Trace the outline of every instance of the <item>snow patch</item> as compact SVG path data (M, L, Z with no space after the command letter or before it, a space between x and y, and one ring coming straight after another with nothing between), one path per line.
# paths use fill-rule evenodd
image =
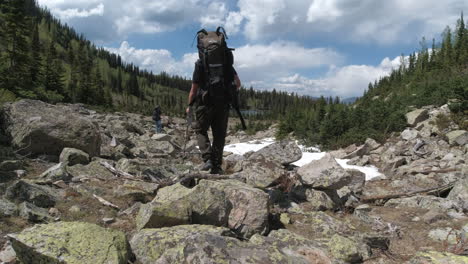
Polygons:
M261 140L256 140L243 143L230 144L225 146L224 150L235 154L242 155L248 152L252 151L256 152L263 148L272 144L275 142L275 138L266 138ZM302 158L298 161L291 164L296 166L301 167L315 160L319 160L323 158L326 154L326 152L320 152L320 149L313 147L308 148L302 145L298 145L302 151ZM382 175L375 166L363 166L347 165L348 159L335 159L344 169L355 169L363 172L366 176L367 181Z

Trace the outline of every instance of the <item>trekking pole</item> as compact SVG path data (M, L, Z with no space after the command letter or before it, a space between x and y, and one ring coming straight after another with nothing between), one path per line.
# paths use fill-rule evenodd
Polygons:
M189 106L189 110L187 114L187 125L185 133L184 147L183 150L183 159L185 160L187 157L186 149L188 140L190 138L189 131L190 125L191 127L193 117L192 116L192 108L193 107Z

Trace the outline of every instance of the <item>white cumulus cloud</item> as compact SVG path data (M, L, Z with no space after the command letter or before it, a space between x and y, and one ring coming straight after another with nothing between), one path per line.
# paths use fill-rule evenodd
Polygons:
M95 7L88 10L84 9L73 8L67 9L59 9L55 10L55 12L59 17L63 19L80 18L85 18L91 16L103 16L104 12L104 4L100 3Z
M362 96L364 91L367 89L369 83L379 79L390 74L392 70L398 68L401 63L400 57L392 59L388 58L383 59L381 63L377 66L365 65L349 65L341 67L332 68L323 78L312 79L296 74L285 77L281 77L276 80L277 89L293 92L305 95L318 96L322 95L329 96L339 96L345 98L347 97Z
M190 77L190 74L193 69L193 65L198 57L198 53L190 53L186 54L179 60L173 57L172 53L168 50L164 49L139 49L132 47L127 41L121 43L120 48L107 48L109 51L120 55L124 61L138 65L141 69L146 69L155 73L163 72L163 71L171 74L175 74L187 77Z

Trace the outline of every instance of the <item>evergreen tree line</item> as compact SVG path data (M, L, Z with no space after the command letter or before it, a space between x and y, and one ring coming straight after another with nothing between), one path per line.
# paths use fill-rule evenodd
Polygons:
M36 0L2 0L0 4L0 102L11 101L20 98L38 99L53 103L60 102L83 103L105 109L150 113L155 105L160 105L165 114L183 115L186 104L187 93L190 89L191 80L178 76L172 76L165 72L157 74L143 70L131 63L124 62L120 56L96 46L72 28L53 17L47 9L38 7ZM240 95L242 108L252 110L255 114L249 117L253 119L272 119L284 114L288 106L300 104L304 106L311 102L310 98L279 92L256 91L252 89L242 89Z
M468 129L468 32L462 14L454 31L448 26L443 33L441 43L433 42L430 50L424 37L420 43L421 47L419 51L406 56L401 55L401 66L393 71L390 75L370 84L362 97L353 105L342 104L336 99L322 97L311 105L306 107L297 107L292 111L287 111L286 115L281 119L279 133L280 138L293 132L305 143L311 145L321 145L326 148L334 148L341 147L354 143L362 143L368 137L383 141L391 132L401 131L406 125L405 114L412 109L430 105L442 105L448 103L453 113L452 118L464 129Z
M190 88L190 81L177 76L170 76L166 73L156 74L140 69L131 63L124 62L120 56L109 52L102 48L98 48L75 31L52 16L48 10L38 7L36 0L2 0L0 4L0 102L11 101L20 98L37 99L53 103L60 102L83 103L109 110L119 110L149 113L155 105L160 105L166 113L182 113L184 108L187 95L186 91Z

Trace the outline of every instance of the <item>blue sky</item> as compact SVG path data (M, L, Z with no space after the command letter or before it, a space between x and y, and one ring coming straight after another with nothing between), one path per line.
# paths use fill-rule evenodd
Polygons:
M235 49L235 66L244 85L258 89L279 90L314 96L338 96L342 97L361 96L368 83L388 74L392 69L400 65L400 55L419 50L419 42L423 36L431 42L432 38L438 39L447 25L453 27L463 10L468 11L468 1L464 0L254 0L151 0L38 0L40 5L45 6L56 16L73 27L95 43L121 55L126 60L154 72L166 72L190 77L197 57L196 50L191 44L196 32L201 28L213 30L220 25L225 27L229 37L228 44Z

